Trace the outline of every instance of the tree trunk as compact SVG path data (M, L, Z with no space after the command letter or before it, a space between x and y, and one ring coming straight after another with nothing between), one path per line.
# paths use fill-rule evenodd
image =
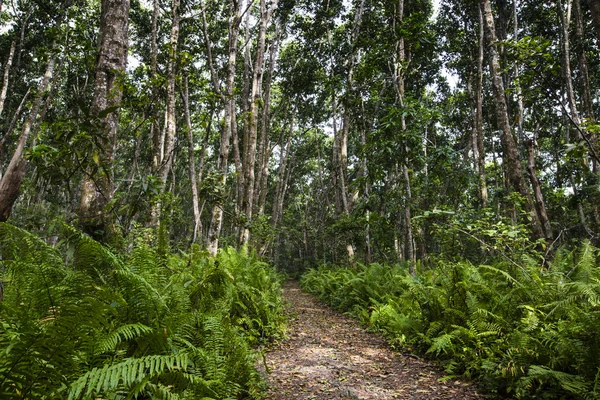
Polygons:
M543 232L527 185L524 177L519 157L519 153L516 141L511 131L503 81L497 48L497 41L495 31L494 20L491 7L490 0L481 0L480 4L482 8L489 45L488 46L490 58L490 68L496 111L497 123L501 133L500 138L502 145L507 174L507 179L511 188L522 196L525 199L524 210L529 213L531 217L533 233L535 237L543 237Z
M152 87L152 119L150 129L150 135L152 146L152 170L155 175L159 173L161 141L160 136L159 111L157 105L158 98L157 77L157 30L159 7L158 0L154 0L153 8L152 21L151 57L151 77L154 81Z
M516 128L517 132L517 136L521 141L525 140L524 135L523 129L524 117L524 105L521 84L519 83L516 88L517 106ZM517 13L518 5L518 0L513 0L513 39L515 43L518 41L518 11ZM514 78L518 83L520 74L520 70L518 61L516 61L514 65Z
M485 154L483 130L483 72L484 50L484 27L483 14L478 6L479 24L478 49L477 68L477 74L472 112L474 120L472 132L472 143L474 162L479 180L479 194L482 208L486 208L487 204L488 196L485 166Z
M173 155L175 142L176 128L176 92L175 88L176 80L177 54L177 49L180 25L179 8L180 4L180 0L172 0L172 25L169 46L169 56L167 76L167 92L166 121L163 158L161 159L160 170L160 176L164 191L166 187L166 183L173 164Z
M119 80L126 71L128 44L128 28L129 0L102 0L99 33L99 40L94 92L91 108L92 115L99 117L99 135L105 145L99 156L99 166L83 181L79 214L79 222L83 231L100 240L107 241L115 230L112 217L106 208L112 198L114 185L112 164L114 157L119 118L119 110L122 94L121 84Z
M9 53L8 58L4 67L4 74L3 78L2 89L0 93L0 117L3 110L7 92L9 83L9 79L10 71L12 64L14 56L15 48L16 44L13 40Z
M29 115L24 122L14 153L8 166L0 181L0 222L6 221L10 216L13 206L19 195L21 185L26 171L27 161L23 156L31 131L36 122L44 93L48 88L51 79L54 72L56 56L52 55L48 63L45 73L38 86L38 91L34 99L32 107Z
M196 170L195 166L194 143L193 133L190 114L189 101L188 77L186 72L183 82L183 101L185 116L186 128L188 135L188 147L189 173L192 196L192 205L194 217L194 228L193 232L192 243L195 243L199 232L202 234L202 228L198 194Z
M233 97L233 93L235 78L235 71L237 52L237 43L239 30L240 10L241 2L230 0L229 34L228 57L226 91L224 98L225 102L224 122L221 134L219 152L217 163L217 170L219 175L218 182L223 191L225 189L227 174L229 148L229 144L232 128L232 123L235 123L235 101ZM211 255L216 255L218 249L218 245L223 219L223 206L224 198L219 198L213 206L210 225L207 242L207 246L208 250ZM213 78L213 82L216 82L215 78L214 67L211 66L211 74ZM218 84L215 89L218 90Z
M261 122L261 129L258 153L258 173L255 186L255 192L256 198L254 199L255 207L259 216L264 215L264 211L266 199L269 172L270 148L269 138L271 110L271 88L274 70L277 59L276 59L279 46L279 27L277 27L274 40L271 46L269 56L269 66L265 86L263 100L263 110Z
M0 150L2 149L6 141L11 134L15 127L20 114L23 107L29 95L31 90L29 88L23 97L12 118L9 126L0 141Z
M536 202L536 208L541 224L544 233L544 237L548 240L553 239L553 234L550 222L547 213L540 183L537 177L537 171L535 165L534 143L532 139L527 141L528 157L528 171Z
M245 215L246 222L243 228L243 233L241 243L243 245L247 244L250 238L250 225L252 218L255 194L255 172L259 106L261 95L260 91L262 80L262 73L264 66L264 55L265 49L266 33L271 14L277 5L278 0L273 0L269 9L267 9L266 0L260 0L260 24L258 36L256 53L253 68L252 85L250 98L249 121L249 127L247 141L245 145L244 164L244 193L242 205L242 209Z
M280 144L280 154L279 158L280 162L278 173L278 178L274 196L271 220L271 226L274 230L278 227L279 219L282 214L283 206L283 195L285 188L286 170L289 162L291 141L294 129L294 116L292 110L289 132L286 139L284 139L285 135L282 133Z

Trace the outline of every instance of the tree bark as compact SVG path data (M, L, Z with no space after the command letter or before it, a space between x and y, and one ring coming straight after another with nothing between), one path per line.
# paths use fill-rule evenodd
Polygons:
M279 47L279 27L277 27L274 40L271 46L269 56L269 66L265 86L263 100L264 105L261 122L261 129L258 154L258 173L256 181L255 194L256 196L254 200L255 208L260 216L264 215L264 211L268 185L270 150L271 150L269 140L271 109L271 88L274 70L277 59L277 54Z
M504 86L497 48L497 42L493 17L490 0L481 0L480 4L482 8L488 40L488 49L490 57L490 68L496 112L497 124L501 132L500 139L502 144L504 157L504 163L506 167L508 183L512 189L522 196L525 201L524 208L526 212L530 214L532 223L533 232L535 237L543 237L543 232L526 182L523 173L519 157L518 147L510 126Z
M104 143L104 148L99 151L99 166L83 181L79 214L79 224L83 231L100 240L107 241L115 230L112 217L106 208L112 198L114 185L112 164L114 157L119 118L119 110L122 94L122 88L119 80L126 71L128 44L128 28L129 0L102 0L99 33L98 53L96 66L95 85L91 108L92 115L96 116L99 120L98 134Z
M258 36L256 53L253 66L252 85L250 98L249 119L249 127L244 157L244 193L242 205L242 211L244 212L246 222L242 230L241 246L247 244L250 238L250 224L252 220L255 192L255 172L259 106L261 95L262 72L264 67L264 57L267 27L271 17L271 14L277 5L278 0L272 0L271 7L268 9L266 5L266 0L260 0L260 24Z
M186 74L183 80L183 101L185 116L185 120L188 139L189 174L192 196L192 205L194 217L194 228L193 232L192 243L196 243L199 231L202 235L202 227L199 203L195 162L193 133L190 114L189 99L188 76Z
M31 110L23 125L14 153L8 166L0 181L0 222L6 221L9 217L12 211L13 206L19 195L21 186L26 170L28 163L26 159L23 155L32 129L36 122L39 112L43 95L47 90L54 71L55 66L56 56L52 55L49 61L45 72L38 86L38 91L34 99Z
M152 90L152 98L153 102L152 107L152 119L150 129L150 135L152 146L152 170L154 174L158 174L160 162L160 154L161 142L160 135L159 112L157 105L158 96L157 79L157 47L157 30L159 7L158 0L154 0L153 8L152 21L151 55L151 77L153 81Z
M166 183L173 164L173 156L176 132L176 75L177 61L178 43L180 24L179 8L180 4L180 0L172 0L172 24L169 45L169 56L167 76L167 93L166 116L166 121L163 158L161 159L160 170L160 176L163 187L163 191L166 190Z
M9 83L9 77L14 55L16 43L13 41L11 44L11 46L7 60L4 67L4 72L2 88L0 92L0 117L3 110L7 92Z
M535 165L535 161L534 144L533 140L528 140L526 144L528 152L528 171L536 202L536 208L541 224L544 233L544 237L548 240L553 239L553 234L550 222L547 213L545 203Z
M479 180L479 195L482 208L486 208L488 199L487 183L485 167L485 153L483 131L483 72L484 50L485 37L484 36L484 27L483 14L478 6L479 24L478 48L477 67L477 71L475 88L475 92L473 96L473 104L472 109L473 121L472 136L471 140L473 152L474 164Z
M224 122L221 134L218 159L217 158L218 183L223 190L226 184L229 148L229 144L232 130L232 123L235 123L235 102L233 97L233 93L235 78L235 71L237 52L237 43L239 31L241 1L230 0L229 5L230 11L229 24L229 35L226 91L223 97L225 103ZM219 239L223 220L223 204L224 198L219 198L215 203L212 209L211 222L208 235L207 244L208 251L212 255L216 255L218 248ZM214 67L211 67L211 74L214 84L216 76ZM218 91L218 84L216 88Z

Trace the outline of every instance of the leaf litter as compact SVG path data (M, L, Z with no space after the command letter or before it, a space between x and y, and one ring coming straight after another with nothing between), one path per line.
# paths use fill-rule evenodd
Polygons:
M301 291L296 281L290 281L283 287L289 321L289 328L287 338L273 345L267 350L265 364L262 368L269 385L267 400L304 399L308 400L343 399L485 399L473 384L458 380L440 380L445 375L439 368L414 356L393 351L382 336L365 330L355 320L319 303L316 298Z

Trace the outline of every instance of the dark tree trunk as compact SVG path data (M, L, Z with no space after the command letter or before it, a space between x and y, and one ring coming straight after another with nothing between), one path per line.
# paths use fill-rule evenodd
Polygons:
M8 166L0 181L0 222L6 221L9 217L12 211L13 206L19 195L22 182L26 171L27 161L23 156L25 151L30 134L37 120L43 96L48 87L54 71L56 58L53 54L49 61L44 75L39 84L37 93L34 99L31 110L23 125L14 153Z

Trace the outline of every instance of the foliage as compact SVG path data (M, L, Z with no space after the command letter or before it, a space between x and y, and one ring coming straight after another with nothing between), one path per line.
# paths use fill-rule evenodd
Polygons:
M4 297L0 304L0 397L28 399L147 398L165 399L188 398L260 398L262 388L260 376L255 369L258 353L250 347L281 333L283 325L279 278L270 266L260 261L255 254L231 249L222 250L214 259L194 246L190 252L165 257L155 248L153 230L137 231L127 254L118 254L68 226L63 226L59 234L62 240L54 247L39 237L8 224L0 224L1 276Z
M597 398L600 345L599 337L600 325L600 276L598 265L598 250L587 242L574 250L560 249L547 270L534 263L519 265L499 261L491 265L475 265L468 262L441 262L432 270L425 270L414 276L409 275L404 265L388 266L375 264L353 268L323 267L311 270L302 277L302 286L325 301L360 318L362 322L385 333L392 344L436 358L441 362L450 377L461 376L476 378L491 391L523 398Z

